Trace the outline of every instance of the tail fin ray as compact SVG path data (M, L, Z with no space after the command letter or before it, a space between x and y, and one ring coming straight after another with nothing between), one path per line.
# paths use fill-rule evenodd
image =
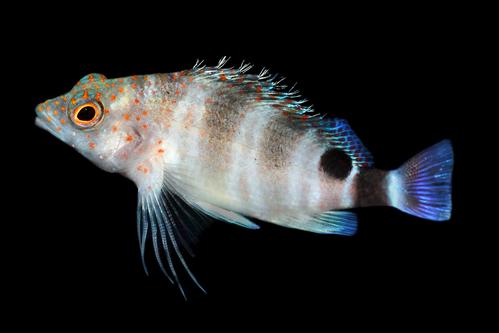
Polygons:
M426 219L438 221L442 221L450 219L452 207L451 192L451 185L453 165L453 151L452 146L449 140L444 140L416 155L398 169L390 172L388 176L388 195L391 205L407 213Z

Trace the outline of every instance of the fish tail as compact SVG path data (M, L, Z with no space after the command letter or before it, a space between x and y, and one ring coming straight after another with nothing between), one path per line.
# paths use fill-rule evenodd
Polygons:
M454 159L452 146L450 140L443 140L418 154L412 158L399 168L388 173L387 180L388 201L390 205L412 215L431 220L438 221L444 221L450 219L452 207L451 196L451 185L453 165Z

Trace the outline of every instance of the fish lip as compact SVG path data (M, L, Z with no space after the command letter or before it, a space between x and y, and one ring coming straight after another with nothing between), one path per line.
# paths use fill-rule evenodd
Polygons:
M58 139L66 143L66 140L56 131L52 128L44 121L40 117L36 117L35 120L35 125L40 128L47 131L48 132Z
M47 125L38 117L36 117L35 120L35 125L39 127L40 128L47 130L49 130Z

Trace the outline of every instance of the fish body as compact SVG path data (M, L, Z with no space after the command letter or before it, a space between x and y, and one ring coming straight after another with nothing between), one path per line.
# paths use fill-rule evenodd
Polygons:
M386 171L374 168L372 157L344 119L328 119L317 115L299 99L296 92L287 88L263 71L259 75L247 74L251 66L243 65L237 69L225 69L223 60L215 67L202 67L198 64L192 69L175 73L135 76L111 80L100 74L90 74L81 79L71 91L37 106L36 124L73 147L105 171L120 173L135 182L139 190L138 228L141 251L144 256L146 238L150 235L159 264L169 278L180 286L173 253L197 284L182 255L183 247L187 248L196 235L182 214L192 217L185 205L201 217L205 215L253 229L259 228L248 217L306 231L350 235L356 231L356 214L345 210L350 208L382 205L393 206L411 214L434 220L448 220L451 212L451 182L453 155L450 142L445 140L421 153L396 170ZM164 267L160 256L161 248L166 254L168 269Z

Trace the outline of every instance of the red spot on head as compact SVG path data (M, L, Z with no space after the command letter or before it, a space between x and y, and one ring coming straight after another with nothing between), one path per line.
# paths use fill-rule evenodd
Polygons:
M95 98L97 101L100 101L101 95L101 93L99 92L97 92Z
M123 93L124 92L124 88L123 87L119 87L118 91L120 92L118 93Z
M227 80L227 76L226 78L225 74L221 74L220 76L220 80L225 81Z
M134 101L135 104L139 104L140 103L139 99L136 98Z
M111 129L113 131L111 132L116 132L118 129L119 128L115 125L113 125Z
M60 118L60 123L64 125L66 121L66 120L62 118L61 120Z
M263 87L260 86L256 87L256 91L259 92L263 91L262 90L262 88Z
M136 119L138 121L142 120L141 119L141 117L140 116L136 116L135 120Z
M111 101L115 101L116 100L116 96L114 95L111 96Z
M83 96L84 99L88 99L88 91L85 90Z
M124 117L124 120L128 121L130 119L130 115L128 114L124 114L123 119Z
M158 154L163 154L165 152L164 149L158 149Z
M96 145L94 142L90 142L89 144L89 148L92 149L93 149L97 146Z
M132 89L136 89L137 88L137 84L135 83L134 83L131 85Z
M162 140L158 140L157 143L157 144L161 145L159 144L162 144Z
M142 112L143 116L147 116L148 114L148 112L146 111L144 111Z
M143 124L142 126L145 130L146 128L147 130L148 126L147 124Z
M137 168L137 170L143 172L144 174L148 173L149 169L146 167L142 165L138 165Z
M134 141L133 140L133 136L132 135L127 135L126 140L128 142Z

